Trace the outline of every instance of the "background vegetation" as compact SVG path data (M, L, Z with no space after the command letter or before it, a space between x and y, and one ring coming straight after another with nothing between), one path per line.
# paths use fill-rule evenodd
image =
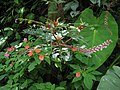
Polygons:
M28 0L30 1L24 0L0 0L0 11L1 9L0 18L0 77L0 90L92 90L108 90L106 89L114 90L112 89L119 90L120 88L119 84L120 82L120 36L120 6L119 8L120 1L114 0ZM75 47L79 47L85 44L89 49L93 45L97 46L97 45L101 44L107 40L111 40L114 42L110 46L101 52L96 52L98 57L94 56L96 54L92 54L86 53L88 55L82 54L75 50L76 48L71 47L71 49L66 52L63 50L61 55L64 54L63 56L68 55L72 53L73 59L69 62L61 56L54 60L52 57L53 52L50 51L52 46L49 46L51 43L49 37L46 40L46 36L49 36L50 31L45 31L43 29L45 26L45 30L52 29L52 33L62 33L62 30L67 30L71 33L70 35L66 34L63 37L63 42L67 41L71 37L73 40L67 43L68 45L72 45ZM35 47L40 44L48 45L47 50L40 47L38 51L34 51L34 55L28 51L23 50L29 46L30 48ZM74 28L79 26L78 30L79 29L84 31L79 35L72 36L72 34L77 32L71 29L71 25ZM93 29L94 33L91 31L86 31L92 28L98 29L99 34ZM6 56L9 48L10 50L9 54L14 55L10 57L5 57L5 53ZM14 49L15 45L18 45L18 52L14 52ZM89 45L79 41L77 41L81 39L84 41L88 41ZM59 43L59 39L52 40L56 43L52 45ZM45 62L41 62L45 57ZM84 36L84 39L80 38L82 37L80 35ZM25 60L23 64L21 60ZM38 57L37 53L41 54ZM96 35L93 39L93 35ZM17 54L21 52L23 54ZM20 47L20 42L22 44ZM59 59L64 61L59 61ZM58 48L61 50L61 47ZM60 40L60 44L62 41ZM39 57L39 59L35 58Z

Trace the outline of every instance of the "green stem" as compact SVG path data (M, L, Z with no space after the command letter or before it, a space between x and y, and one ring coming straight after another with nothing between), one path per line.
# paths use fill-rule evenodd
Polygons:
M120 58L120 53L119 55L113 62L108 68L108 69L112 67Z

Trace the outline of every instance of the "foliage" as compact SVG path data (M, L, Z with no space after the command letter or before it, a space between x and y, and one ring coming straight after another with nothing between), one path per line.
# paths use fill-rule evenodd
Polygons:
M107 89L111 90L116 89L114 90L119 90L120 88L119 84L120 82L120 67L116 66L113 66L113 68L109 69L106 74L102 77L98 86L97 90L107 90Z
M0 90L45 90L96 90L98 82L100 81L98 88L104 83L109 84L109 82L103 82L104 77L107 75L103 76L107 69L111 68L114 65L119 65L120 56L117 50L120 48L119 41L117 41L118 37L118 33L119 19L117 19L117 24L113 17L119 17L119 14L116 15L113 8L115 1L113 2L106 0L34 0L36 1L31 0L27 1L23 0L10 0L8 3L7 0L1 0L0 3L1 14L0 19L0 23L2 28L0 30L0 51L1 49L0 56ZM115 66L114 69L110 69L110 73L116 71ZM111 12L111 14L107 11L103 11L106 9ZM90 7L92 9L86 9L86 7ZM79 13L81 15L78 17ZM114 76L109 76L112 78ZM119 72L117 69L117 73ZM113 80L110 81L113 82Z
M76 0L74 0L70 2L65 5L64 10L66 12L71 9L73 10L70 12L70 14L72 18L76 16L81 12L77 11L77 9L79 6L79 2Z
M96 79L97 75L98 76L102 74L98 71L96 69L103 64L108 57L111 53L115 46L117 39L117 25L113 17L109 14L108 17L110 21L108 21L108 25L111 31L111 34L104 26L104 21L103 17L105 16L105 13L103 12L100 17L96 19L93 15L92 10L88 9L85 9L79 17L77 21L76 20L75 25L68 24L61 22L59 22L59 18L56 20L50 20L48 19L46 23L44 23L28 19L18 18L19 22L35 23L34 25L23 30L25 34L29 34L28 38L26 37L17 45L11 44L11 46L7 48L2 52L0 52L1 56L0 57L1 58L0 63L1 61L0 68L0 79L5 83L1 84L1 89L7 89L5 88L14 89L21 89L36 90L40 89L41 90L45 89L47 90L51 89L56 90L74 89L79 90L80 88L84 88L85 90L90 89L92 88L93 84L93 83ZM56 81L52 80L53 78L57 80ZM67 85L68 87L65 86Z

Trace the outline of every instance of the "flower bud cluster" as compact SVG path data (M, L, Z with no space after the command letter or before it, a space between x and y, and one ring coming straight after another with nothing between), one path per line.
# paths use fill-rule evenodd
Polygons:
M95 46L92 48L87 49L83 49L79 48L78 51L82 52L86 52L93 53L98 51L102 51L105 47L106 49L112 41L113 40L106 40L105 42L97 46Z

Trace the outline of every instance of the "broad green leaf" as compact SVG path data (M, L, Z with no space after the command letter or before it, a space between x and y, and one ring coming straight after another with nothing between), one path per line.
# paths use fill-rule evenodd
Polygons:
M80 26L80 23L85 23L86 27L80 32L80 36L82 36L84 41L85 42L79 41L79 42L81 46L84 45L87 47L85 48L94 48L92 47L97 46L103 43L107 40L112 40L112 41L108 47L103 49L102 51L98 51L94 53L92 53L90 58L87 59L94 65L93 69L94 68L95 69L102 65L107 59L111 54L116 44L118 37L118 27L116 22L112 15L108 12L108 26L110 30L110 31L108 30L104 24L105 21L104 21L106 14L106 12L101 12L103 13L99 16L101 17L95 18L97 17L93 16L93 11L90 9L85 9L81 14L75 24L75 26ZM92 28L94 29L89 29Z
M93 82L91 77L90 76L86 74L86 76L85 76L83 81L86 87L90 90L91 90Z
M99 84L97 88L97 90L120 90L120 67L116 66L113 66L113 68L108 70L106 74L102 77Z

